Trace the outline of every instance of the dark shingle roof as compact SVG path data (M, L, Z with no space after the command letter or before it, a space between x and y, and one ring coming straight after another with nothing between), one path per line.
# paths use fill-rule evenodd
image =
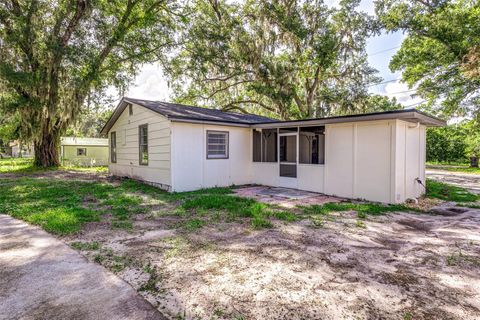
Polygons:
M230 112L225 112L220 110L190 106L179 104L156 101L143 100L128 98L124 98L124 101L140 105L165 116L171 119L179 119L192 120L209 121L233 123L246 124L262 123L276 121L276 120L266 117L250 114L246 114Z

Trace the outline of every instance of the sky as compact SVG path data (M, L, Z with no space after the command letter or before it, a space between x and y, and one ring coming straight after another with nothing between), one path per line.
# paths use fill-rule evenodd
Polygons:
M417 97L411 97L415 92L409 89L407 85L402 83L398 80L402 75L399 73L392 73L388 66L391 58L399 48L404 37L405 36L400 32L385 34L371 38L367 41L367 50L370 65L379 71L379 75L385 80L381 81L397 80L383 84L370 87L372 93L394 97L406 108L412 108L419 104L422 100ZM149 64L143 66L133 85L127 91L126 96L133 98L152 100L171 101L171 91L165 78L160 67L155 64ZM358 9L374 15L374 9L373 0L362 0ZM338 5L339 0L326 0L325 3L332 6Z

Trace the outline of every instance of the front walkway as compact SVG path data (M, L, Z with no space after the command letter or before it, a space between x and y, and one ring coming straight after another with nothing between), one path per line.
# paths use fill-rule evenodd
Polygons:
M125 282L99 265L89 262L82 256L54 237L40 229L5 215L0 215L0 319L135 319L166 319L158 312L131 287Z

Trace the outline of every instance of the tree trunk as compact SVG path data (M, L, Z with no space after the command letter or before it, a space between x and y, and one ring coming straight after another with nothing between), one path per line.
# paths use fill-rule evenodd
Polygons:
M41 167L55 167L60 166L59 155L58 151L60 142L60 135L58 131L53 129L44 128L42 131L43 133L40 140L34 142L34 165Z

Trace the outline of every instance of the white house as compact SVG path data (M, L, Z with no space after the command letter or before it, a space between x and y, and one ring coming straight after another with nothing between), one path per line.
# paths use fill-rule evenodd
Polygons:
M427 126L444 126L445 122L413 109L295 121L280 121L262 117L162 102L123 98L101 132L109 137L110 149L109 169L112 175L129 177L142 180L170 191L189 191L207 187L255 184L293 188L349 198L357 198L388 203L400 203L410 198L416 198L424 194L425 174L425 130Z

